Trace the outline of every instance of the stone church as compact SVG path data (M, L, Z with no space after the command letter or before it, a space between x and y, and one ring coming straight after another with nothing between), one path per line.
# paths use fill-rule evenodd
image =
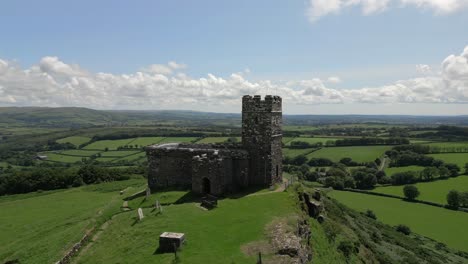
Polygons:
M245 187L254 186L268 187L282 180L282 97L267 95L263 100L260 95L251 96L247 95L242 97L242 142L237 144L230 143L220 144L200 144L172 143L147 146L146 151L149 163L148 186L153 190L169 187L190 187L194 193L220 195L235 192Z

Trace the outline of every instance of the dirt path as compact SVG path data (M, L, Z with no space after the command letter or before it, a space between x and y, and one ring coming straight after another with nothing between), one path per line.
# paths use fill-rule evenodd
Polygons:
M283 179L283 181L277 189L276 187L276 189L272 191L264 192L255 193L247 195L248 196L253 196L264 195L273 193L282 192L285 190L285 185L287 181L286 179Z

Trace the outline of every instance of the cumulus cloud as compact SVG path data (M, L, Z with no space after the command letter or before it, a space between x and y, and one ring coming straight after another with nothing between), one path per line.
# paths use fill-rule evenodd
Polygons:
M268 80L249 81L242 73L234 73L227 77L222 77L211 74L196 79L180 71L187 67L177 63L169 63L163 66L169 68L149 66L143 71L127 74L93 73L73 64L68 64L55 57L45 57L37 64L25 69L13 62L0 59L0 105L35 106L81 106L102 109L183 109L207 110L208 105L222 111L231 111L240 107L240 96L247 94L269 93L281 95L287 104L304 105L332 104L423 103L468 103L468 45L460 55L450 55L440 64L441 71L435 74L431 72L423 77L397 81L380 87L366 87L358 89L337 89L326 87L328 83L338 84L341 80L336 76L323 80L317 78L284 82L276 82ZM426 65L416 66L427 73L431 68Z
M329 83L338 84L336 83L341 83L341 79L337 76L332 76L328 78L327 81Z
M452 13L468 6L468 0L309 0L308 4L307 15L310 21L314 22L327 15L338 14L344 9L355 7L359 7L364 15L369 15L385 11L392 6L406 7L410 6L422 9L431 9L437 14L447 14Z
M419 64L417 65L416 66L416 71L421 74L428 74L432 73L432 69L429 65L423 64Z

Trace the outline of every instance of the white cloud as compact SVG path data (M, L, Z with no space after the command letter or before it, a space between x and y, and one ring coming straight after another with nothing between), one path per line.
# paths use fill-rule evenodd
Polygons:
M332 76L328 78L327 81L329 83L331 83L336 84L341 83L341 79L337 76Z
M268 80L250 81L240 73L235 73L226 78L209 74L200 78L193 78L180 71L173 75L175 68L181 69L180 64L165 65L172 71L163 71L164 67L146 67L154 70L141 71L130 74L92 73L76 65L67 64L55 57L45 57L36 65L24 69L10 61L0 60L0 105L35 106L81 106L102 109L182 109L228 111L238 111L241 96L247 94L269 93L282 95L286 105L350 104L405 104L424 103L435 104L468 103L468 45L460 55L450 55L441 64L441 72L428 74L423 77L397 81L380 87L366 87L358 89L335 89L327 87L327 83L339 84L340 78L332 76L325 81L317 78L313 79L283 82L275 82ZM425 71L431 69L426 64L417 67ZM308 107L303 107L304 113Z
M310 21L314 22L327 15L338 14L344 9L355 7L361 7L363 15L370 15L385 11L392 5L403 7L414 7L422 9L431 9L437 14L450 14L468 6L468 0L309 0L308 2L307 15Z
M419 64L417 65L416 66L416 71L421 74L428 74L432 73L432 70L430 66L425 64Z

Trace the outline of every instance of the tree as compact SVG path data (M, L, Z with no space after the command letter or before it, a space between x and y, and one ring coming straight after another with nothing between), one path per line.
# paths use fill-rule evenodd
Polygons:
M450 172L448 168L444 166L441 166L439 169L439 175L441 178L445 178L450 176Z
M367 210L365 214L366 216L375 220L377 219L376 215L375 214L372 210Z
M408 200L412 200L416 199L419 195L420 193L416 186L412 185L406 185L403 189L404 195Z
M439 176L439 169L438 169L435 167L426 167L422 172L421 170L421 175L422 179L429 181Z
M465 174L468 174L468 163L466 163L465 166Z
M400 226L399 224L396 228L396 229L399 233L400 232L404 234L407 235L411 234L411 230L408 226L400 224Z
M447 168L450 172L450 176L453 177L459 176L458 175L461 169L460 168L458 165L449 163L450 164L445 164L445 168L446 166Z
M291 162L292 164L300 166L301 165L307 162L307 157L304 155L299 155L295 157L291 160Z
M468 192L464 192L460 194L460 206L463 207L468 208Z
M363 171L359 171L353 175L356 182L356 187L359 189L370 189L374 187L377 182L377 179L375 175L374 174Z
M455 190L452 190L448 193L447 198L447 202L448 206L454 209L458 209L458 208L460 205L460 194L459 192Z

